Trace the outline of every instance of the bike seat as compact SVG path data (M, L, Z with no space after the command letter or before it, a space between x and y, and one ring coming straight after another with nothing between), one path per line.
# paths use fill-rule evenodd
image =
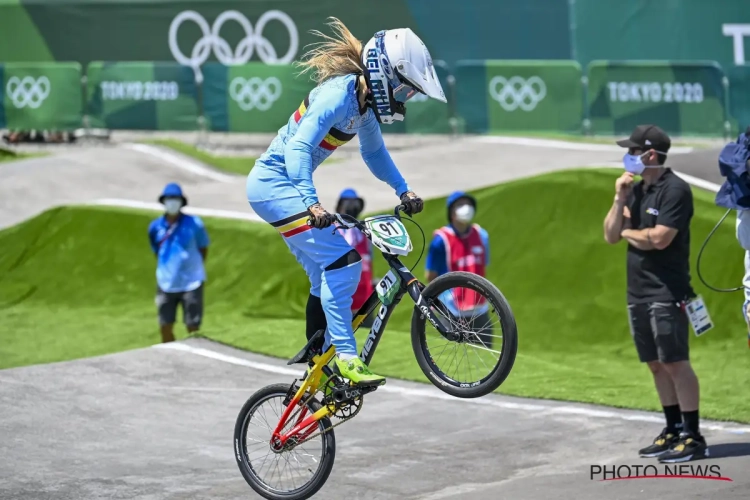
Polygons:
M320 354L323 345L323 341L325 330L321 329L316 332L310 339L304 348L286 363L289 365L300 363L309 363L316 354Z

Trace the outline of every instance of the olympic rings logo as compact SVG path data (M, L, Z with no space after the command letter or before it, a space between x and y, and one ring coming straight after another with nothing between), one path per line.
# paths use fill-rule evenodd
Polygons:
M533 76L526 80L519 76L515 76L508 79L501 76L496 76L489 82L489 92L491 97L499 103L501 107L507 111L513 111L519 108L527 112L531 111L543 100L546 95L546 86L543 80L537 76ZM499 90L498 85L502 85Z
M275 101L281 96L282 90L281 82L275 77L272 76L264 80L258 77L251 77L249 80L242 77L235 77L231 82L229 88L230 97L234 100L243 111L249 111L253 109L257 109L261 111L266 111L270 109Z
M19 109L26 107L34 109L39 108L49 95L51 88L50 81L46 76L42 76L37 79L27 76L22 79L15 76L8 79L6 87L6 91L13 105Z
M292 62L297 52L299 41L298 30L293 20L285 13L279 10L268 11L261 15L255 28L241 12L234 10L225 11L218 16L212 26L196 11L188 10L180 13L172 20L169 30L169 45L172 55L178 63L195 69L197 83L202 83L203 77L200 66L207 61L212 50L219 62L225 65L239 65L247 63L253 57L253 52L257 49L259 59L266 64L288 64ZM288 31L290 43L289 48L284 56L279 58L274 47L262 34L267 23L274 20L281 22ZM201 31L202 36L193 47L189 56L185 55L178 46L177 35L180 26L187 21L195 22ZM220 37L220 30L226 21L236 21L246 33L233 52L228 42Z

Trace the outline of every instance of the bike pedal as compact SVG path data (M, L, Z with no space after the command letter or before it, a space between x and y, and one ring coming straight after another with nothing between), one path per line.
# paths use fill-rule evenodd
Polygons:
M365 382L361 382L357 384L353 386L365 389L373 389L373 390L380 386L385 385L387 379L383 379L379 381Z
M367 394L375 391L379 385L365 385L359 384L357 385L343 385L334 387L331 396L336 403L350 403L354 401L358 398L360 398Z
M331 395L333 400L337 403L348 403L352 402L363 394L362 389L355 386L344 386L342 387L338 387L333 390Z

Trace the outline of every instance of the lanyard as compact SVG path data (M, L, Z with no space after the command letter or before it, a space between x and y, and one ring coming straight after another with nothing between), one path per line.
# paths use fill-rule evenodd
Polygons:
M176 230L179 224L180 219L178 216L178 218L175 222L170 225L162 239L158 242L157 246L159 247L168 239L169 239Z

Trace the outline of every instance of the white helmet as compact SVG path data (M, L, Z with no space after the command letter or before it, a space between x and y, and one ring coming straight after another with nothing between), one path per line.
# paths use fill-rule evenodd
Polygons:
M387 124L404 120L406 109L404 103L419 92L445 103L447 102L428 50L420 38L409 27L379 31L363 46L362 61L365 69L364 74L368 85L372 91L369 102L379 122Z

